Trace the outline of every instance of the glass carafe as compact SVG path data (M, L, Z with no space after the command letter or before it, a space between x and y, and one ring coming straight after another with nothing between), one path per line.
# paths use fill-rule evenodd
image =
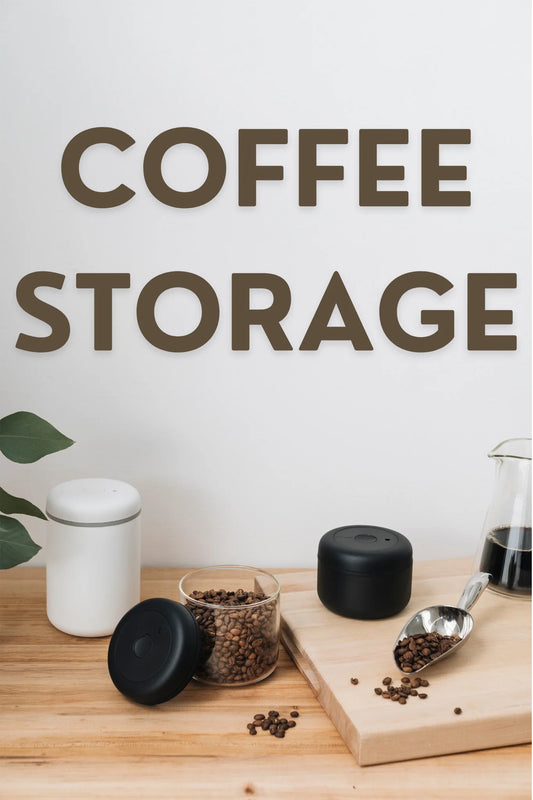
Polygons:
M495 463L496 471L491 502L486 517L475 566L476 570L491 573L488 588L507 597L531 599L531 438L517 438L503 441L490 451L489 456Z

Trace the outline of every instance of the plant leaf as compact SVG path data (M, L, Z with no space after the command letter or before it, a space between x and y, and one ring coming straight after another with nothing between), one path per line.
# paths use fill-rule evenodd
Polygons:
M36 506L29 501L28 500L11 495L0 487L0 511L6 514L23 514L32 516L46 520L47 518L45 514Z
M5 456L12 461L19 463L32 463L47 455L61 450L70 446L75 442L65 436L49 423L40 417L30 412L20 411L0 419L0 449Z
M0 515L0 569L8 569L19 564L27 561L35 555L41 548L32 540L24 526L17 519Z

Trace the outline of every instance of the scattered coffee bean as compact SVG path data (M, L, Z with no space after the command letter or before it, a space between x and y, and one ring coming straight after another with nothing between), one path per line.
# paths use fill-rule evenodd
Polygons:
M351 684L356 685L358 685L359 681L357 678L353 677L350 679Z
M419 694L417 687L423 685L420 678L402 677L399 686L393 685L391 677L384 677L381 683L385 686L385 690L380 687L374 688L374 693L384 699L389 699L402 705L405 705L410 696L418 696L424 699L428 696L426 693ZM429 682L424 679L424 685L429 687Z
M455 708L454 709L454 714L458 715L462 714L462 708L458 707L457 707Z
M287 730L296 726L296 722L293 718L289 719L280 716L279 711L271 710L267 715L258 713L254 715L253 721L247 724L247 729L251 735L256 735L259 729L269 733L277 738L284 738ZM299 716L298 710L289 712L291 717Z
M420 679L420 686L424 687L428 687L429 686L429 682L425 679Z
M418 697L421 699L426 699L428 697L427 693L418 693Z
M230 684L244 684L251 683L271 672L277 662L278 652L278 625L276 601L260 602L267 599L264 593L243 590L231 591L221 590L193 591L186 605L196 618L201 632L200 658L196 672L197 677L211 683Z
M452 648L460 642L461 638L456 634L445 636L434 632L430 633L425 633L416 637L405 637L395 646L394 655L397 664L404 673L411 673L419 670Z

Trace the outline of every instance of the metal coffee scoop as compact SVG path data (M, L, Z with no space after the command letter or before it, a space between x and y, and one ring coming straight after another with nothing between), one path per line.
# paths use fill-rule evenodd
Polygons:
M435 664L447 656L456 652L466 641L473 627L474 621L469 611L477 601L489 582L490 574L479 572L472 576L466 585L456 607L440 605L428 607L416 613L407 623L398 636L393 649L393 655L400 670L406 674L413 674L419 672L427 667ZM403 638L415 637L427 633L435 633L445 636L456 636L461 637L455 645L426 664L422 667L414 668L407 672L401 668L395 653L396 648Z

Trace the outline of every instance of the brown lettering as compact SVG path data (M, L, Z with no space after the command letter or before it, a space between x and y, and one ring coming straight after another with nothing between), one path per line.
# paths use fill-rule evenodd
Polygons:
M94 351L107 351L112 350L112 289L117 288L130 288L130 275L126 273L77 273L76 278L76 287L94 289Z
M210 202L219 192L224 182L226 173L226 161L222 148L216 139L208 133L200 129L189 127L180 127L165 131L157 136L150 144L147 149L144 160L144 175L146 184L151 193L161 202L169 206L177 208L194 208ZM165 154L171 147L184 143L190 143L200 148L204 153L208 161L208 174L204 183L195 190L183 192L173 189L166 184L162 174L162 161Z
M444 294L454 286L446 278L436 273L421 271L417 271L404 274L395 279L388 285L383 294L380 305L380 320L384 332L391 342L400 348L412 352L430 352L445 347L454 337L454 312L450 310L421 310L421 323L426 324L437 324L437 329L433 334L423 337L411 335L404 331L398 320L398 305L400 300L407 291L417 288L428 288L440 295Z
M408 191L377 191L377 181L389 180L393 181L404 180L404 166L386 166L377 164L377 146L384 144L408 144L408 129L361 129L359 133L359 206L408 206Z
M344 340L351 341L355 350L372 350L373 348L340 275L338 272L334 272L327 287L301 344L300 350L317 350L322 341L331 340ZM327 326L335 307L337 307L344 322L344 326Z
M269 273L237 273L232 275L232 350L250 350L250 325L258 325L262 327L273 349L277 351L292 350L292 347L281 326L280 322L288 313L291 303L291 295L289 286L284 279L277 275ZM250 289L266 289L272 293L272 303L269 307L261 309L250 309Z
M348 131L344 129L329 130L325 129L301 129L299 133L299 206L317 206L316 180L343 180L344 174L344 167L337 165L317 166L317 144L346 144L348 140Z
M468 129L427 129L422 131L421 157L422 165L422 185L421 190L422 206L471 206L471 195L469 191L440 191L438 183L442 180L467 180L467 170L465 166L442 166L439 162L439 144L470 144L472 132Z
M258 180L283 180L284 174L283 167L278 165L257 165L257 157L256 148L258 144L287 144L288 138L288 133L286 129L240 129L239 137L239 206L256 206L256 185Z
M485 328L488 324L508 325L513 323L513 310L487 310L485 306L486 300L485 293L486 289L497 288L517 288L517 273L472 273L467 275L468 295L468 326L467 330L468 344L467 349L471 351L513 351L517 349L517 338L513 335L486 335Z
M168 352L187 352L200 348L211 338L217 328L219 317L219 305L215 291L207 281L198 275L190 272L175 271L161 274L150 280L142 290L139 296L137 306L137 318L140 329L143 335L153 346ZM155 305L162 292L172 288L184 288L194 293L200 302L202 311L200 322L194 332L181 336L169 335L160 329L155 318Z
M52 331L45 337L36 337L25 334L19 334L15 348L35 353L49 352L59 349L68 341L70 333L70 327L68 319L60 310L36 297L35 290L40 287L49 287L61 290L66 276L58 273L45 271L38 271L26 275L19 281L16 292L17 300L20 306L25 312L49 325Z
M81 132L72 138L64 150L61 165L61 172L64 185L73 198L84 205L95 208L109 208L121 205L125 203L134 196L135 192L123 184L110 191L96 191L89 188L82 181L79 170L81 156L91 146L97 144L110 144L123 152L136 142L126 133L118 129L107 127L95 127Z

